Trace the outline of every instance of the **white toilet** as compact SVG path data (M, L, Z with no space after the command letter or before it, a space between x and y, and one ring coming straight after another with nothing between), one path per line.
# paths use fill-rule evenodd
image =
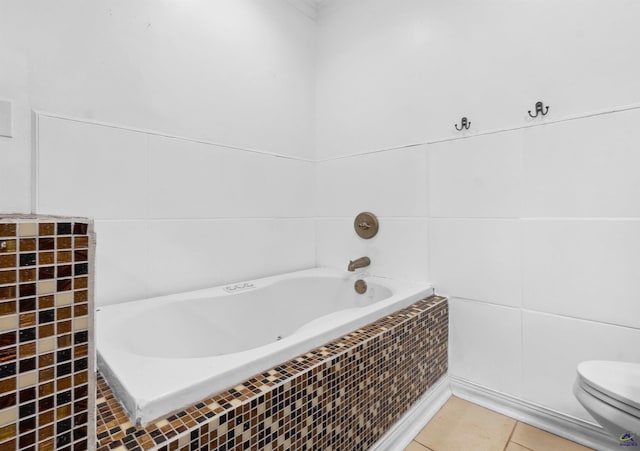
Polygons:
M622 443L631 440L639 440L640 436L640 363L634 363L614 361L586 361L579 364L577 368L577 377L573 390L577 399L602 427Z

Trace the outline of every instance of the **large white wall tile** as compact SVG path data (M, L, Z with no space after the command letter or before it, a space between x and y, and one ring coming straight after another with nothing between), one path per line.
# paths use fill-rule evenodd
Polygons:
M317 266L326 267L332 267L346 270L349 261L366 255L368 250L367 245L367 240L360 239L356 234L353 228L353 219L349 218L318 218L316 221L316 262Z
M103 219L130 218L146 218L148 210L147 169L147 139L145 134L136 132L86 123L46 117L41 117L39 122L38 213L93 217Z
M640 288L640 220L523 220L523 305L530 309L640 328L640 315L630 313L638 311L638 295Z
M431 197L431 217L520 217L521 197L522 130L515 131L488 135L440 143L429 146L429 190Z
M219 163L223 169L219 189L223 191L225 199L222 205L230 217L310 217L313 212L313 192L314 186L313 163L251 152L241 152L231 149L223 149Z
M449 302L450 310L450 346L449 353L451 374L501 392L507 393L513 396L519 396L522 389L521 311L517 309L477 302L451 298Z
M272 155L227 148L180 139L155 136L150 136L149 186L151 201L151 216L155 218L221 218L244 217L310 217L313 211L313 166L311 162L277 157Z
M149 163L150 218L196 218L211 217L224 212L225 194L220 183L224 169L219 163L221 151L215 146L179 139L150 135L149 140Z
M367 240L360 239L353 230L353 218L326 218L317 220L316 224L317 244L317 265L334 267L340 269L346 269L349 261L367 255L371 260L371 265L359 272L380 276L413 281L430 281L428 262L428 220L424 218L379 218L380 224L380 231L374 238Z
M640 120L640 111L634 110L530 128L525 132L524 175L525 199L523 209L525 217L594 217L599 216L640 217L640 178L637 171L640 166L640 131L636 125Z
M154 221L149 224L148 236L151 243L148 260L151 290L160 293L171 293L218 285L223 283L254 278L313 267L315 254L314 243L314 224L312 219L282 219L278 220L230 219L228 220Z
M583 360L616 360L640 362L640 348L636 344L640 342L640 330L533 312L524 310L523 315L523 398L560 412L593 421L572 394L572 387L576 377L576 366Z
M149 251L149 244L148 223L144 221L98 221L94 222L97 242L96 252L95 285L96 290L95 297L96 306L111 304L149 297L152 293L150 291L150 275L148 271Z
M431 219L430 226L431 279L439 293L465 298L512 306L521 306L521 261L520 242L521 236L519 220L507 219Z
M361 211L371 211L380 216L426 216L428 212L426 153L426 146L419 146L414 148L375 153L325 161L317 163L317 211L320 216L354 216Z
M94 217L100 220L97 227L99 245L97 254L98 284L97 298L100 305L218 284L233 279L243 279L310 267L315 263L315 225L312 218L314 181L312 162L200 143L93 124L46 117L42 117L40 123L39 212ZM220 221L206 221L214 218L225 218Z

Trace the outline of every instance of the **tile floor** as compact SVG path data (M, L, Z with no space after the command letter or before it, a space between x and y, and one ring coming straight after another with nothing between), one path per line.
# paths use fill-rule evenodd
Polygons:
M586 451L590 449L495 412L453 396L447 402L414 439L405 451Z

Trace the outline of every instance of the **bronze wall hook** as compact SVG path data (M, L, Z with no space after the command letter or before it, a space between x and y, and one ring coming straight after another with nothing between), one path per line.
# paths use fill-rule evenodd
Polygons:
M535 118L539 116L540 115L544 116L548 113L549 107L547 105L543 112L543 103L542 101L538 101L535 105L535 112L536 112L535 116L531 114L531 110L528 111L529 116L533 118Z
M462 117L461 122L461 126L459 129L457 124L454 124L456 130L461 131L465 129L469 129L472 122L468 121L467 117Z

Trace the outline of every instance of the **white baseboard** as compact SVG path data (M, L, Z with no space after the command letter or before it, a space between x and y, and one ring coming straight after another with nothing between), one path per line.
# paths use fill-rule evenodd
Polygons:
M423 395L419 399L410 410L405 413L370 449L370 451L401 451L405 449L413 439L431 419L450 397L451 393L448 374L445 374Z
M600 451L621 449L616 440L605 432L599 425L552 410L547 408L488 388L454 376L449 376L450 388L453 395L515 419L583 445Z

